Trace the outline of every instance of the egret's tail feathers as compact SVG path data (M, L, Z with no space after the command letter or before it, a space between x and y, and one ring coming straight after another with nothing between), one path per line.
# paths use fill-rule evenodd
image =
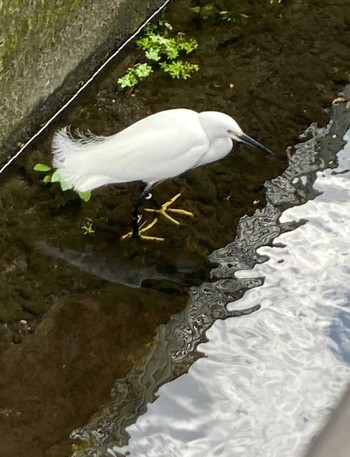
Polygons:
M106 141L107 137L94 135L90 131L87 135L78 130L75 131L77 138L74 138L69 127L64 127L55 133L52 143L53 155L54 153L53 165L58 168L63 165L67 157L71 154L77 154L87 150L90 150L95 147Z
M52 163L55 168L59 169L62 180L70 184L78 191L87 191L109 183L110 177L94 172L95 164L100 152L102 152L104 143L107 141L108 137L94 135L90 132L86 135L79 131L76 131L76 138L72 136L69 127L65 127L55 133L52 143L53 159Z

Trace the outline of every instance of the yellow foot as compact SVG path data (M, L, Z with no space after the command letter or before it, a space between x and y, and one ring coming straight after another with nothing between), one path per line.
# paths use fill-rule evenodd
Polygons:
M169 213L173 213L185 216L194 217L194 213L181 209L168 208L181 196L181 192L180 194L175 195L171 200L163 204L159 209L146 208L143 210L150 212L154 212L160 214L173 223L180 226L180 222L179 222L168 214Z
M142 234L149 230L157 223L158 219L156 217L151 223L145 226L146 222L148 221L144 221L139 228L138 235L138 237L145 240L156 241L164 241L165 239L160 237L148 236ZM124 240L133 237L133 231L131 231L121 237L121 240Z

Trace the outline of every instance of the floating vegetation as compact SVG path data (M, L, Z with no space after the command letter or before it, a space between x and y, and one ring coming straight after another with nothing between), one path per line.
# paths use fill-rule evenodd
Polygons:
M118 79L118 83L121 88L132 88L148 77L156 70L162 70L173 78L180 79L187 79L199 70L199 66L183 59L183 57L192 53L198 46L197 41L193 38L187 38L184 33L180 32L175 33L172 26L165 21L161 21L157 24L150 24L141 38L136 41L137 46L144 52L147 63L138 63L133 66L128 68L126 74Z

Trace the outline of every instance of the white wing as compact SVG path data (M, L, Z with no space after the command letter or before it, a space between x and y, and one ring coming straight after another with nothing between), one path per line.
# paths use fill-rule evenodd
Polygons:
M199 122L198 113L185 109L174 109L152 115L132 125L121 132L108 137L100 137L96 136L86 137L81 135L78 139L72 138L67 129L63 129L55 134L53 141L54 167L59 168L63 179L73 185L76 190L81 191L90 190L107 184L137 181L152 183L176 176L196 166L209 147L209 140Z

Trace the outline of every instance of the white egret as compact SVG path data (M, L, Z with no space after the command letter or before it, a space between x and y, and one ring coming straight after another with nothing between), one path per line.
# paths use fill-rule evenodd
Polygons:
M179 175L190 169L221 159L231 151L235 142L243 142L269 154L274 154L270 150L252 138L245 134L233 118L221 112L207 111L199 113L189 109L171 109L151 115L133 124L120 132L110 136L80 135L75 140L67 127L56 132L53 139L53 166L59 170L61 178L77 191L86 191L110 184L140 181L143 185L142 192L134 204L131 236L149 238L143 234L149 227L140 229L138 225L138 211L142 201L150 195L150 189L157 183ZM171 212L188 215L193 214L182 210L169 209L169 202L156 211L178 223L166 213Z

